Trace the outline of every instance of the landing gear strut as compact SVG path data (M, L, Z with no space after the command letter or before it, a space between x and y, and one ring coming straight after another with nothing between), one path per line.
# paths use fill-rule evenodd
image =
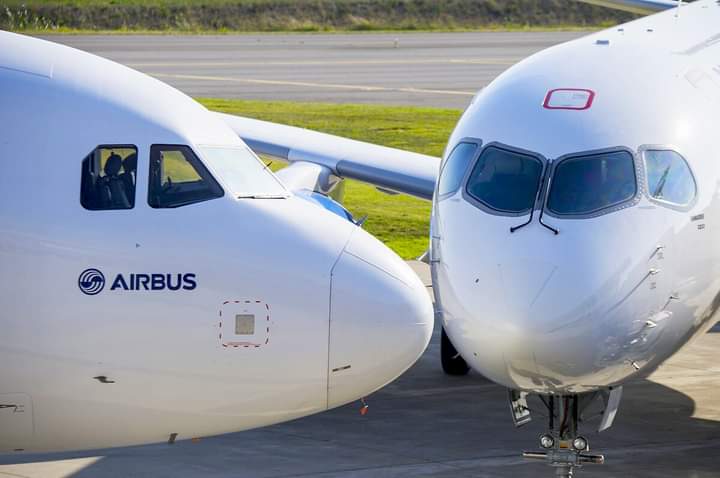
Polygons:
M604 409L594 416L602 418L598 431L603 431L611 426L617 412L622 392L622 387L583 395L541 396L539 397L547 409L548 415L548 431L540 437L540 451L527 451L522 454L525 458L543 460L556 469L556 476L562 478L572 478L575 470L587 464L604 464L604 456L600 454L591 454L588 440L579 434L578 426L581 421L593 418L589 411L593 404L598 402L598 397ZM513 419L517 427L530 421L530 410L527 405L527 392L509 391L509 398Z
M557 477L568 478L572 477L575 469L581 467L585 464L604 464L604 455L588 453L590 449L588 440L578 434L579 400L578 395L556 397L552 396L543 399L548 410L549 431L540 437L540 447L544 450L523 453L524 458L545 460L549 465L555 467Z

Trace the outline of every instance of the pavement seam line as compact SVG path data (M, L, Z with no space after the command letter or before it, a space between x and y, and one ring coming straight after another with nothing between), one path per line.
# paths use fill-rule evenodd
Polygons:
M423 94L438 94L464 96L474 96L475 92L448 90L442 90L408 87L387 87L364 85L338 84L328 83L303 82L244 78L215 76L176 74L171 74L155 72L148 72L147 74L157 78L166 78L196 80L234 82L238 83L304 87L334 89L340 89L373 92L390 91Z

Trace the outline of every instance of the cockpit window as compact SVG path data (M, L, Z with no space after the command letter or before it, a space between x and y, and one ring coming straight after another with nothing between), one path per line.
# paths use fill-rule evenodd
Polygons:
M81 190L81 203L84 208L90 210L104 210L133 209L135 202L137 155L137 147L130 145L123 145L119 146L99 146L82 161Z
M512 151L493 146L489 146L483 151L473 169L466 187L467 193L487 207L500 212L518 214L531 211L536 199L544 164L537 158L533 156Z
M656 200L665 202L680 206L690 205L696 194L696 185L692 174L686 162L678 153L668 150L645 150L644 157L647 177L648 191L650 197Z
M207 146L198 148L207 165L223 183L234 197L243 198L287 197L288 193L286 189L262 161L251 151L246 147L214 147Z
M438 193L441 196L456 192L459 187L471 161L474 157L478 148L477 143L464 142L460 142L453 150L443 165L439 180Z
M151 145L150 170L148 196L148 204L154 208L173 208L222 197L224 193L221 187L188 146L180 145Z
M635 166L633 157L628 151L615 151L567 158L560 161L555 168L547 204L548 210L555 214L562 215L579 215L592 214L604 209L618 205L635 197L637 190L637 183Z

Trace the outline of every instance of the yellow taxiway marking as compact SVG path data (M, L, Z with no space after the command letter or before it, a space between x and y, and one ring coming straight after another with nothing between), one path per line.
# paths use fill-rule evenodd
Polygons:
M271 80L231 77L177 74L157 73L148 72L148 74L157 78L167 78L210 81L229 82L252 84L305 87L316 88L354 90L359 91L376 92L387 91L402 92L422 94L437 94L467 96L474 96L476 92L429 89L409 87L389 87L347 84L320 83L277 80Z
M221 67L244 66L265 66L269 65L282 66L305 66L352 65L396 65L453 64L490 65L510 66L518 62L522 58L479 58L477 59L421 59L415 60L411 59L401 60L318 60L296 61L227 61L207 62L201 61L195 62L191 61L183 62L139 62L127 63L126 65L133 68L154 67Z

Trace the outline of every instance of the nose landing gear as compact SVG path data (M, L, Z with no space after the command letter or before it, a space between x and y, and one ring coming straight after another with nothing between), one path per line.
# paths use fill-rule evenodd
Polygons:
M558 440L550 434L546 434L541 437L541 447L545 448L548 444L553 443L550 447L543 451L523 452L523 457L530 459L537 459L544 460L556 469L556 477L567 478L572 478L574 474L574 470L581 467L585 464L604 464L604 455L586 453L589 449L589 445L586 438L578 436L571 440Z
M556 477L571 478L576 468L580 468L585 464L604 464L604 455L589 454L589 443L587 439L578 435L579 399L578 395L566 396L541 398L548 410L548 432L540 437L540 443L541 451L527 451L523 453L524 458L544 460L556 469Z
M529 459L543 460L556 469L556 477L572 478L576 469L588 464L604 464L605 458L600 454L591 454L588 439L578 434L578 426L583 418L583 412L588 410L598 397L604 403L604 410L594 416L601 416L600 432L611 426L619 404L622 389L618 388L584 395L552 396L539 397L548 410L548 431L540 437L540 451L524 451L523 456ZM530 411L527 407L526 394L518 392L510 391L510 399L513 418L518 427L530 420ZM521 410L526 415L523 420L518 420Z

